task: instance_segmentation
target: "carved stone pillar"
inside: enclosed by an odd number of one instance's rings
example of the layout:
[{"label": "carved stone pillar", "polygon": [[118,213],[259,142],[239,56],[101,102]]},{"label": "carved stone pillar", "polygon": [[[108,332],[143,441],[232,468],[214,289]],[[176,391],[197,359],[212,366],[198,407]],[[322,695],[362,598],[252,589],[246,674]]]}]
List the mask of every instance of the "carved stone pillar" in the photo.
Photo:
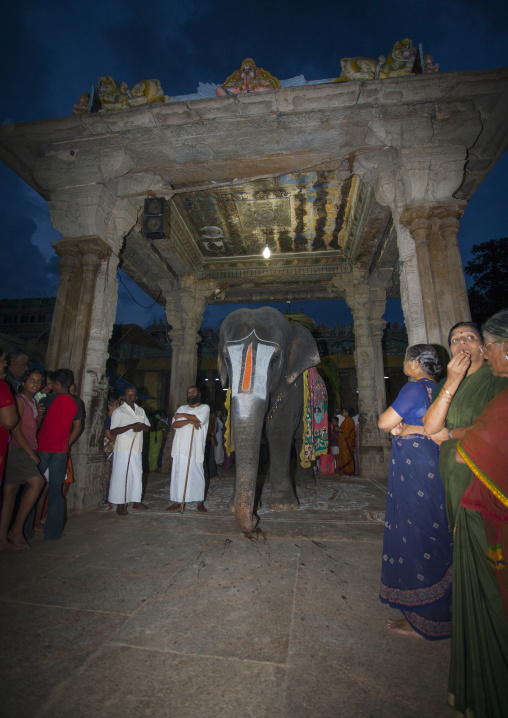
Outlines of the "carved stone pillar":
[{"label": "carved stone pillar", "polygon": [[[172,327],[170,334],[172,350],[171,370],[169,400],[169,414],[172,415],[180,405],[186,401],[186,391],[188,387],[196,383],[197,371],[197,346],[201,339],[198,332],[202,322],[207,298],[217,286],[216,282],[199,280],[189,275],[185,275],[180,278],[180,288],[175,288],[167,292],[166,311],[167,321]],[[168,471],[170,467],[171,445],[171,436],[166,443],[163,459],[163,470]]]},{"label": "carved stone pillar", "polygon": [[78,306],[76,313],[74,339],[71,352],[70,365],[75,375],[76,382],[81,386],[82,380],[84,355],[90,332],[90,319],[97,274],[102,261],[107,255],[103,248],[97,247],[97,254],[90,252],[92,248],[88,242],[85,246],[81,246],[81,262],[82,280]]},{"label": "carved stone pillar", "polygon": [[386,323],[385,319],[371,319],[370,324],[374,356],[375,376],[376,391],[378,414],[382,413],[386,407],[386,396],[384,374],[384,363],[382,343],[383,336]]},{"label": "carved stone pillar", "polygon": [[51,197],[50,208],[53,225],[66,236],[52,245],[60,258],[61,278],[47,357],[47,365],[51,370],[67,366],[73,370],[80,398],[84,401],[86,416],[83,431],[71,452],[76,480],[68,494],[67,502],[70,510],[81,511],[97,506],[101,497],[101,483],[104,462],[103,447],[104,422],[108,384],[105,374],[109,343],[117,307],[117,282],[116,275],[123,239],[137,221],[137,209],[128,200],[117,200],[104,186],[96,185],[62,190]]},{"label": "carved stone pillar", "polygon": [[[463,213],[465,202],[452,202],[416,204],[406,206],[399,220],[408,230],[414,242],[416,263],[419,279],[419,287],[422,296],[425,336],[416,338],[410,335],[409,342],[424,341],[446,347],[448,333],[451,326],[457,322],[470,320],[470,314],[461,259],[457,242],[459,218]],[[407,291],[412,292],[409,285]]]},{"label": "carved stone pillar", "polygon": [[385,440],[377,426],[380,410],[384,408],[384,378],[381,342],[383,328],[383,321],[379,313],[384,311],[385,291],[380,289],[372,290],[365,282],[361,282],[359,275],[355,271],[346,293],[346,300],[353,314],[355,339],[355,351],[354,355],[357,377],[358,395],[360,419],[360,448],[362,475],[374,477],[382,477],[386,476],[385,457]]},{"label": "carved stone pillar", "polygon": [[[459,212],[452,212],[449,216],[441,216],[438,227],[438,230],[446,249],[449,287],[454,300],[453,304],[455,315],[455,320],[451,325],[460,321],[466,321],[471,318],[464,273],[462,269],[462,259],[460,253],[457,237],[460,227],[460,222],[457,216]],[[461,215],[463,210],[459,210]]]},{"label": "carved stone pillar", "polygon": [[52,321],[52,325],[46,357],[46,366],[52,370],[56,369],[65,342],[64,340],[70,328],[69,309],[72,305],[73,281],[78,265],[79,250],[72,244],[67,244],[62,240],[53,244],[60,258],[58,265],[60,278]]}]

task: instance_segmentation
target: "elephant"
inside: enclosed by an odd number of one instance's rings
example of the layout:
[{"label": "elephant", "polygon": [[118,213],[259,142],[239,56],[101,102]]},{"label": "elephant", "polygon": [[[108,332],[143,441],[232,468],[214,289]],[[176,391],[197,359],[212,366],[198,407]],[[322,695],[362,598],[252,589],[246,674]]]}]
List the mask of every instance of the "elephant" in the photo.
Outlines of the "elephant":
[{"label": "elephant", "polygon": [[231,392],[230,421],[232,426],[236,455],[236,472],[235,491],[230,507],[234,509],[237,525],[245,533],[253,532],[258,522],[258,517],[254,514],[260,442],[264,420],[266,416],[266,436],[270,451],[270,496],[269,507],[280,510],[297,509],[298,503],[289,474],[289,467],[292,442],[296,440],[297,452],[301,443],[303,431],[303,403],[304,399],[303,372],[321,362],[318,347],[309,330],[285,319],[279,311],[269,306],[256,309],[239,309],[228,315],[221,325],[219,336],[218,368],[223,388],[229,382]]}]

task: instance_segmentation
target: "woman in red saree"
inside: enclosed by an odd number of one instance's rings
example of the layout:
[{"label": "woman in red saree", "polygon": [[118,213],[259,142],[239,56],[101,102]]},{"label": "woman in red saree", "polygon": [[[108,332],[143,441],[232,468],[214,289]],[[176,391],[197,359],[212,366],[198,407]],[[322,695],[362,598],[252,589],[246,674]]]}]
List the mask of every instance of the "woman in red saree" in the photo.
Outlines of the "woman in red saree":
[{"label": "woman in red saree", "polygon": [[339,473],[347,475],[353,475],[355,470],[354,459],[355,437],[355,425],[353,419],[349,416],[349,409],[341,408],[339,412],[344,418],[339,428],[339,444],[338,467]]},{"label": "woman in red saree", "polygon": [[[455,532],[452,631],[452,646],[449,693],[453,695],[455,708],[460,712],[488,718],[502,718],[508,705],[508,685],[506,669],[508,665],[508,539],[508,443],[506,434],[508,423],[508,387],[492,399],[458,442],[455,457],[458,463],[466,464],[474,474],[474,478],[463,493],[458,512]],[[508,308],[491,317],[483,327],[484,337],[483,349],[494,376],[508,378]]]}]

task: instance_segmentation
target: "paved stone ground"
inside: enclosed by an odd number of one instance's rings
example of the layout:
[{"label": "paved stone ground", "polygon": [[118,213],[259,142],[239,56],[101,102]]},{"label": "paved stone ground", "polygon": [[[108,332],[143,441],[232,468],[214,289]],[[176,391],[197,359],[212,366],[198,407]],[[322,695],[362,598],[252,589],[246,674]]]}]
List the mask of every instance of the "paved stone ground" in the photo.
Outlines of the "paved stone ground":
[{"label": "paved stone ground", "polygon": [[378,602],[385,490],[380,482],[358,477],[318,477],[317,489],[299,491],[300,510],[280,513],[261,507],[259,531],[248,539],[240,533],[226,507],[232,491],[232,475],[213,481],[207,497],[208,515],[199,515],[191,505],[183,515],[163,513],[169,502],[169,476],[151,474],[146,499],[152,511],[120,517],[114,512],[99,511],[69,519],[63,541],[44,543],[38,535],[30,552],[0,553],[1,604],[0,710],[3,718],[94,716],[116,718],[173,716],[177,718],[331,718],[363,716],[399,718],[452,716],[445,700],[450,644],[392,635],[386,628],[387,619],[400,615]]}]

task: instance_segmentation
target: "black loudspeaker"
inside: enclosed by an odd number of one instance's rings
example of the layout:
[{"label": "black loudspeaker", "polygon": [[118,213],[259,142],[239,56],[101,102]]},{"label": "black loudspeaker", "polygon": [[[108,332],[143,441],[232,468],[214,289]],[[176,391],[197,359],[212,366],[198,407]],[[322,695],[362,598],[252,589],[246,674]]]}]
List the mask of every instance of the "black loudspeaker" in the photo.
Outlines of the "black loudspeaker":
[{"label": "black loudspeaker", "polygon": [[156,239],[169,238],[169,207],[167,201],[164,197],[151,197],[146,199],[144,204],[143,227],[142,233],[148,239],[152,240]]}]

